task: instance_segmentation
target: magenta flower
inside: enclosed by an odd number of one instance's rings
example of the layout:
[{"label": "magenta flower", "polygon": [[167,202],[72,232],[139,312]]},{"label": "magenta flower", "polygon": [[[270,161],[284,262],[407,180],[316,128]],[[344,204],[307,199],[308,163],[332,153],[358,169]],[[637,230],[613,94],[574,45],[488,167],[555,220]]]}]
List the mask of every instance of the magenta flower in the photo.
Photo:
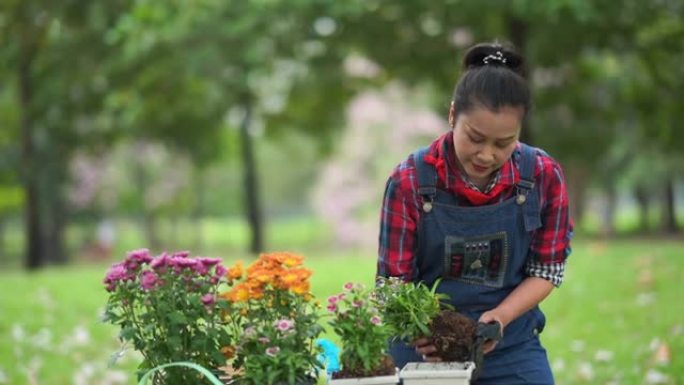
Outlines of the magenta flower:
[{"label": "magenta flower", "polygon": [[187,268],[194,269],[199,263],[197,260],[183,257],[173,256],[175,257],[171,257],[171,263],[175,266],[182,268]]},{"label": "magenta flower", "polygon": [[150,290],[154,288],[158,281],[158,277],[154,272],[147,270],[142,273],[141,277],[141,281],[140,285],[143,290]]},{"label": "magenta flower", "polygon": [[215,302],[215,297],[213,294],[209,293],[201,297],[201,299],[202,303],[206,306],[212,306]]},{"label": "magenta flower", "polygon": [[329,312],[336,312],[338,309],[336,305],[334,304],[330,304],[326,307]]},{"label": "magenta flower", "polygon": [[370,318],[370,322],[375,325],[380,325],[382,321],[381,317],[377,315],[375,315]]},{"label": "magenta flower", "polygon": [[272,357],[274,357],[279,353],[280,349],[279,347],[275,346],[271,347],[270,347],[265,350],[266,354]]},{"label": "magenta flower", "polygon": [[209,272],[209,267],[200,262],[201,263],[196,263],[192,268],[195,272],[201,276],[206,276]]},{"label": "magenta flower", "polygon": [[343,286],[345,290],[352,290],[354,286],[354,284],[352,282],[348,282],[343,285],[345,286]]},{"label": "magenta flower", "polygon": [[203,258],[198,258],[199,262],[204,265],[208,267],[214,266],[219,264],[221,261],[221,259],[217,258],[211,258],[201,257]]},{"label": "magenta flower", "polygon": [[178,252],[174,252],[172,255],[173,258],[187,258],[189,255],[190,254],[189,251],[176,251]]},{"label": "magenta flower", "polygon": [[166,269],[167,265],[169,265],[170,260],[167,253],[162,253],[151,261],[150,266],[153,269],[159,272],[164,272]]},{"label": "magenta flower", "polygon": [[226,274],[227,270],[223,265],[217,265],[215,269],[215,276],[220,278]]},{"label": "magenta flower", "polygon": [[123,281],[129,278],[129,275],[127,270],[123,263],[117,263],[112,265],[107,273],[103,283],[107,285],[106,287],[107,291],[113,291],[119,281]]},{"label": "magenta flower", "polygon": [[145,264],[151,262],[153,258],[152,257],[148,249],[140,249],[134,250],[128,253],[126,259],[128,261],[135,262],[139,264]]}]

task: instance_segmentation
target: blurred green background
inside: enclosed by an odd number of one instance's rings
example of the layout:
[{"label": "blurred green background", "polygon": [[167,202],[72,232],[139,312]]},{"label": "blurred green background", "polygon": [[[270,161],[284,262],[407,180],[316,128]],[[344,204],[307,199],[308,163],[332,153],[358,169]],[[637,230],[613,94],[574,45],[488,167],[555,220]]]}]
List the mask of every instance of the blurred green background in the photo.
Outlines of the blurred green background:
[{"label": "blurred green background", "polygon": [[446,115],[464,51],[473,43],[498,40],[513,42],[528,58],[535,105],[522,139],[545,149],[564,166],[577,233],[565,283],[543,304],[549,320],[543,336],[559,384],[684,384],[684,306],[678,296],[684,271],[682,225],[684,150],[684,3],[679,0],[469,0],[343,1],[313,0],[144,0],[76,1],[3,0],[0,4],[0,384],[132,384],[137,357],[129,348],[115,366],[107,367],[108,358],[120,349],[114,328],[97,321],[107,297],[100,282],[108,266],[122,258],[128,250],[147,246],[152,252],[190,250],[193,255],[219,256],[228,264],[240,259],[248,261],[261,251],[288,250],[306,255],[314,272],[314,292],[322,298],[337,291],[346,280],[372,282],[375,266],[378,215],[384,184],[393,167],[411,151],[447,131]]}]

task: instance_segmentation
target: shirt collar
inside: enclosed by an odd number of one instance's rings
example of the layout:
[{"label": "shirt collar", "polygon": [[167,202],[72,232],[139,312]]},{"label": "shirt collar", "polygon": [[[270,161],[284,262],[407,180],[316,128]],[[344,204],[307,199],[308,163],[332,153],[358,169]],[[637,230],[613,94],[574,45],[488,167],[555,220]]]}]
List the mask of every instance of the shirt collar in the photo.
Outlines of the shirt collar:
[{"label": "shirt collar", "polygon": [[[433,143],[428,152],[428,155],[434,157],[438,165],[447,165],[441,170],[438,169],[440,178],[442,178],[447,188],[452,189],[456,187],[457,180],[464,181],[469,188],[480,191],[459,168],[456,157],[452,131],[449,131],[441,136]],[[488,184],[483,192],[488,194],[498,184],[505,186],[515,185],[519,180],[519,174],[517,165],[520,154],[520,143],[518,142],[512,156],[496,172],[496,174]]]}]

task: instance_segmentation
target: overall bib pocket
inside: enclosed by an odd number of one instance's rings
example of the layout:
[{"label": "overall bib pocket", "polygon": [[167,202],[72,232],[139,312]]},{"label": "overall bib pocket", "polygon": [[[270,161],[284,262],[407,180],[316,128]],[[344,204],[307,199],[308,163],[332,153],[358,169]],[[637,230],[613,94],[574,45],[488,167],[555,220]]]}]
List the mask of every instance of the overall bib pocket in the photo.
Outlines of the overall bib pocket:
[{"label": "overall bib pocket", "polygon": [[471,284],[482,285],[500,289],[503,285],[509,261],[507,233],[503,231],[487,235],[467,237],[453,236],[446,236],[445,241],[444,272],[444,278],[452,279]]}]

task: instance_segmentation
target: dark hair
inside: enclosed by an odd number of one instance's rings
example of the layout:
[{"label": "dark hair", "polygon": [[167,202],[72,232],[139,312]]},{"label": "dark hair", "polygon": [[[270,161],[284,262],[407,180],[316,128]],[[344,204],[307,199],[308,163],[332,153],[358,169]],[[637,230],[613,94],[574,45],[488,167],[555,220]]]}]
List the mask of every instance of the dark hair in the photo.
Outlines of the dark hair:
[{"label": "dark hair", "polygon": [[483,43],[471,47],[466,53],[463,60],[463,67],[464,71],[455,88],[453,100],[457,114],[468,111],[475,107],[485,107],[490,110],[495,111],[504,106],[523,107],[525,114],[529,111],[531,104],[530,90],[526,80],[527,71],[524,58],[509,44],[504,45],[499,43]]}]

